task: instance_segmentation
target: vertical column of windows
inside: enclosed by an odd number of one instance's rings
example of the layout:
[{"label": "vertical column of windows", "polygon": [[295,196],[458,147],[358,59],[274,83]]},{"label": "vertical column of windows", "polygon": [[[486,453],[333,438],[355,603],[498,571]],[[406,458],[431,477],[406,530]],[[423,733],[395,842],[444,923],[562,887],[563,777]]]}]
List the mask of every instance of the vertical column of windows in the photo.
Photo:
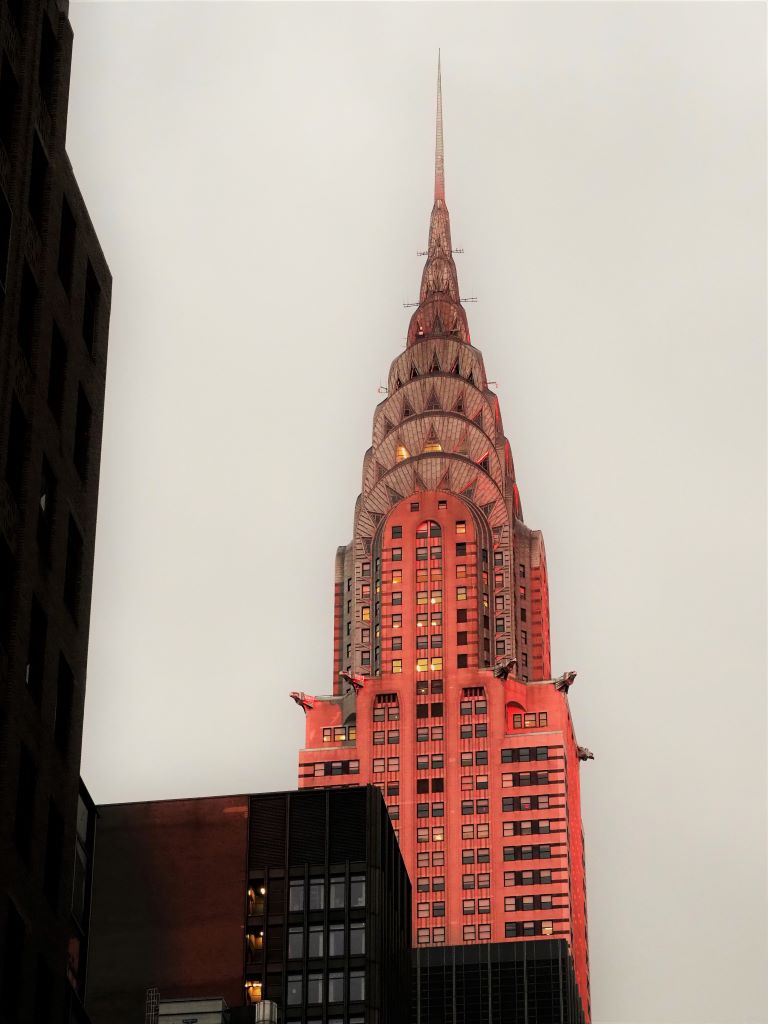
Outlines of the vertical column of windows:
[{"label": "vertical column of windows", "polygon": [[459,710],[459,750],[462,823],[461,836],[462,915],[476,920],[463,925],[463,941],[489,941],[491,934],[491,868],[489,786],[488,705],[484,687],[463,687]]}]

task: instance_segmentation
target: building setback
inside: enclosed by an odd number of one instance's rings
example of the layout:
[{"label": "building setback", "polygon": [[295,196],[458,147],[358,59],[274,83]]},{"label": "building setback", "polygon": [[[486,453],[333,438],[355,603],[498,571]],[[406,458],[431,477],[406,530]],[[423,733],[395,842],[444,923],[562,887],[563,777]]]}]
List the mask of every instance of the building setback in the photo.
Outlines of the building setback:
[{"label": "building setback", "polygon": [[375,410],[372,443],[363,460],[362,491],[355,508],[353,541],[336,553],[333,693],[319,696],[298,692],[291,695],[306,713],[306,740],[299,757],[299,785],[307,789],[370,782],[383,792],[414,888],[412,927],[416,949],[537,941],[566,950],[587,1021],[590,1005],[583,833],[580,813],[579,762],[590,755],[576,744],[567,695],[574,673],[551,679],[547,569],[542,534],[525,525],[514,465],[497,397],[489,387],[482,355],[472,344],[459,289],[445,195],[441,87],[439,68],[434,195],[419,301],[409,323],[406,348],[390,364],[386,397]]},{"label": "building setback", "polygon": [[81,1018],[87,955],[87,874],[93,828],[91,804],[79,776],[111,284],[110,274],[65,152],[65,143],[72,37],[64,0],[0,0],[0,1016],[5,1021],[58,1021]]},{"label": "building setback", "polygon": [[93,1024],[130,1024],[142,1018],[148,989],[156,989],[162,1002],[218,997],[228,1004],[231,1021],[254,1019],[242,1009],[267,999],[276,1004],[283,1024],[401,1024],[410,1018],[410,884],[383,799],[374,786],[342,789],[100,806],[94,878],[88,1008]]}]

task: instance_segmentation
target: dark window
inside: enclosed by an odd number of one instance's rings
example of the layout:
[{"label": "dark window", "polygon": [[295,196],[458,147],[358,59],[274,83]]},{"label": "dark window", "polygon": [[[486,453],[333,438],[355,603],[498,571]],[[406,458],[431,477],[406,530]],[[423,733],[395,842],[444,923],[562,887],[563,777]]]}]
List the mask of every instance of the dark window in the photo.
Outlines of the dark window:
[{"label": "dark window", "polygon": [[76,227],[74,216],[68,203],[66,197],[62,197],[58,259],[58,274],[64,288],[68,295],[71,290],[75,243]]},{"label": "dark window", "polygon": [[17,327],[17,336],[18,344],[27,355],[31,354],[34,332],[38,292],[36,281],[27,263],[25,261],[22,276],[21,289]]},{"label": "dark window", "polygon": [[416,793],[427,793],[429,790],[429,779],[417,779],[416,784]]},{"label": "dark window", "polygon": [[520,611],[520,621],[522,622],[526,622],[527,620],[527,613],[525,608],[521,608]]},{"label": "dark window", "polygon": [[402,561],[402,547],[396,547],[392,549],[392,554],[391,556],[393,561]]},{"label": "dark window", "polygon": [[468,655],[464,654],[458,654],[457,657],[457,668],[464,668],[468,667]]},{"label": "dark window", "polygon": [[467,552],[467,546],[466,542],[456,542],[456,556],[465,556]]},{"label": "dark window", "polygon": [[296,912],[303,911],[304,907],[304,885],[303,881],[297,880],[291,880],[289,887],[289,904],[288,908],[290,912]]},{"label": "dark window", "polygon": [[53,907],[57,908],[59,894],[63,845],[64,824],[62,817],[54,803],[50,800],[49,805],[48,822],[44,874],[44,889],[46,896]]},{"label": "dark window", "polygon": [[26,459],[28,428],[26,417],[15,395],[11,402],[11,408],[8,439],[8,448],[6,457],[5,478],[11,492],[18,504],[20,501],[24,467]]},{"label": "dark window", "polygon": [[366,902],[366,884],[364,876],[352,876],[350,882],[350,906],[353,908],[360,908],[365,906]]},{"label": "dark window", "polygon": [[38,134],[34,133],[33,142],[28,201],[29,211],[39,231],[41,231],[47,186],[48,172],[48,160]]},{"label": "dark window", "polygon": [[423,803],[418,803],[416,808],[417,812],[417,818],[425,818],[429,816],[429,804],[425,802],[421,802]]},{"label": "dark window", "polygon": [[25,673],[26,677],[26,684],[34,701],[39,704],[42,691],[44,670],[47,630],[47,617],[36,597],[33,597],[31,611],[28,653]]},{"label": "dark window", "polygon": [[320,910],[324,909],[324,884],[323,879],[310,879],[310,887],[309,910]]},{"label": "dark window", "polygon": [[29,750],[22,743],[19,760],[19,773],[18,777],[14,836],[18,850],[25,860],[29,861],[31,837],[34,819],[34,806],[37,781],[37,768]]},{"label": "dark window", "polygon": [[431,704],[431,717],[434,718],[443,716],[443,702],[437,702]]},{"label": "dark window", "polygon": [[[96,338],[98,315],[101,294],[101,290],[90,260],[87,261],[83,318],[83,335],[88,351],[92,353]],[[370,563],[363,563],[362,576],[370,576]]]},{"label": "dark window", "polygon": [[0,139],[7,149],[10,149],[13,135],[19,90],[18,83],[8,60],[3,54],[2,61],[2,68],[0,72]]},{"label": "dark window", "polygon": [[416,704],[416,719],[423,719],[428,717],[428,704]]},{"label": "dark window", "polygon": [[457,646],[466,646],[468,643],[468,631],[458,631],[457,634]]},{"label": "dark window", "polygon": [[82,574],[83,544],[82,537],[71,515],[69,521],[64,586],[64,597],[65,603],[73,618],[77,621]]},{"label": "dark window", "polygon": [[365,972],[362,970],[351,970],[349,977],[349,998],[350,1002],[362,1002],[365,998]]},{"label": "dark window", "polygon": [[74,678],[70,667],[64,655],[60,653],[58,667],[56,704],[54,722],[54,738],[57,745],[63,754],[67,752],[70,735],[74,694]]},{"label": "dark window", "polygon": [[[12,224],[12,212],[4,191],[0,188],[0,290],[5,290],[7,281],[7,274],[11,232]],[[0,93],[2,90],[2,85],[0,82]]]},{"label": "dark window", "polygon": [[391,530],[391,534],[392,538],[398,538],[402,537],[402,526],[392,526]]},{"label": "dark window", "polygon": [[331,877],[330,882],[329,905],[331,909],[342,909],[345,905],[345,881],[343,877]]},{"label": "dark window", "polygon": [[445,916],[445,903],[442,901],[435,901],[432,905],[432,913],[434,917]]},{"label": "dark window", "polygon": [[432,792],[444,792],[444,778],[433,778],[431,781]]},{"label": "dark window", "polygon": [[365,939],[365,926],[364,922],[354,922],[350,924],[350,938],[349,949],[350,955],[364,955],[366,946]]},{"label": "dark window", "polygon": [[475,758],[475,765],[488,765],[488,750],[480,750],[476,751]]}]

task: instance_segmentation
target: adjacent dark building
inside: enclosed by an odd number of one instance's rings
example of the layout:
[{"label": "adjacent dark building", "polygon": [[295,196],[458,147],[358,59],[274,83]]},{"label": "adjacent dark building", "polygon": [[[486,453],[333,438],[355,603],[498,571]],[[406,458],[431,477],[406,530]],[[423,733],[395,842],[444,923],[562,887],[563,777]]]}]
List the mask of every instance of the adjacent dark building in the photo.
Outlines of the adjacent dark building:
[{"label": "adjacent dark building", "polygon": [[65,152],[65,141],[72,35],[64,0],[0,0],[0,1022],[41,1022],[81,1019],[87,956],[87,870],[93,806],[79,783],[79,773],[111,285],[110,274]]},{"label": "adjacent dark building", "polygon": [[474,1024],[584,1024],[585,1019],[572,956],[566,941],[561,938],[533,942],[513,943],[497,943],[417,949],[413,952],[413,1024]]},{"label": "adjacent dark building", "polygon": [[94,1024],[126,1024],[142,1019],[148,989],[157,988],[162,999],[220,997],[234,1010],[269,1000],[277,1004],[283,1024],[401,1024],[409,1019],[411,894],[409,881],[383,799],[373,786],[100,807],[94,879],[88,1009]]}]

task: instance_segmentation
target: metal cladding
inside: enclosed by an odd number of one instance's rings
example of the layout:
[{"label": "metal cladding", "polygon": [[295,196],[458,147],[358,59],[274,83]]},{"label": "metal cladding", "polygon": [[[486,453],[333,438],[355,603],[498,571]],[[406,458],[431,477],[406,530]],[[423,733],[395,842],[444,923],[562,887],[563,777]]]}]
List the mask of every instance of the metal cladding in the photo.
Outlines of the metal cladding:
[{"label": "metal cladding", "polygon": [[[511,450],[504,432],[498,398],[489,386],[481,352],[472,344],[460,293],[445,199],[441,77],[438,69],[435,192],[419,301],[409,324],[406,348],[391,363],[385,397],[374,412],[372,443],[363,460],[362,489],[355,506],[353,541],[337,551],[335,573],[334,661],[327,687],[337,700],[319,699],[306,715],[306,741],[299,759],[299,785],[310,788],[370,782],[382,789],[413,885],[413,935],[416,948],[549,940],[566,942],[586,1020],[590,1020],[584,867],[579,788],[579,755],[566,695],[575,673],[552,680],[546,559],[542,534],[525,525]],[[361,677],[360,686],[349,687],[348,678]]]}]

